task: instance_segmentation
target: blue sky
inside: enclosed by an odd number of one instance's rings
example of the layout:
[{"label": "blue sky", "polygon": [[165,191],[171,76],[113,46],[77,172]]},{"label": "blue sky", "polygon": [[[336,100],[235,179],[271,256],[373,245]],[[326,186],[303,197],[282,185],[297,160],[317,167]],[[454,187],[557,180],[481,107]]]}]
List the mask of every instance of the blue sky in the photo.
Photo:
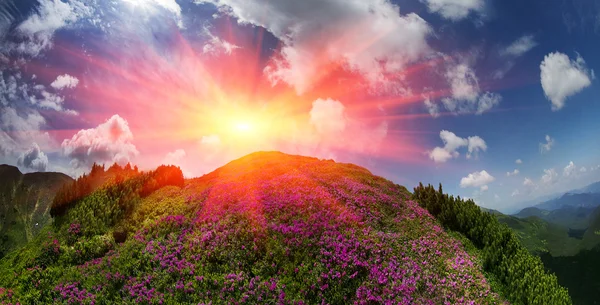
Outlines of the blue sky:
[{"label": "blue sky", "polygon": [[55,0],[23,1],[11,0],[0,3],[0,162],[16,165],[24,171],[61,171],[75,176],[87,171],[92,163],[132,162],[149,169],[163,162],[180,165],[188,177],[200,175],[254,150],[276,150],[358,164],[409,188],[418,183],[442,183],[446,192],[474,199],[479,205],[512,212],[520,202],[576,188],[600,180],[600,86],[596,75],[600,68],[600,2],[591,0],[537,1],[497,0],[422,0],[418,1],[352,0],[271,1],[261,0],[123,0],[111,1]]}]

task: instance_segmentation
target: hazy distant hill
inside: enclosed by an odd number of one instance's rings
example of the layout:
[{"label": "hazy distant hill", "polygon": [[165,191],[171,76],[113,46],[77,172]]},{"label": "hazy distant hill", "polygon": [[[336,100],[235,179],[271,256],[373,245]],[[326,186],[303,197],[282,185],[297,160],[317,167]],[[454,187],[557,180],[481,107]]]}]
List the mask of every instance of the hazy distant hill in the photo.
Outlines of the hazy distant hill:
[{"label": "hazy distant hill", "polygon": [[596,182],[589,185],[580,189],[574,190],[569,193],[600,193],[600,181],[598,182]]},{"label": "hazy distant hill", "polygon": [[61,186],[74,180],[65,174],[51,172],[22,174],[17,167],[6,165],[0,165],[0,257],[12,249],[23,245],[32,239],[39,231],[50,219],[49,208],[55,194]]},{"label": "hazy distant hill", "polygon": [[551,210],[546,210],[536,207],[525,208],[513,216],[520,218],[525,218],[534,216],[545,220],[552,223],[576,230],[586,229],[591,221],[592,213],[596,208],[592,206],[585,206],[565,205],[557,209]]},{"label": "hazy distant hill", "polygon": [[565,206],[574,207],[581,207],[594,208],[600,205],[600,193],[566,193],[560,197],[535,205],[535,207],[545,210],[554,210],[559,209]]}]

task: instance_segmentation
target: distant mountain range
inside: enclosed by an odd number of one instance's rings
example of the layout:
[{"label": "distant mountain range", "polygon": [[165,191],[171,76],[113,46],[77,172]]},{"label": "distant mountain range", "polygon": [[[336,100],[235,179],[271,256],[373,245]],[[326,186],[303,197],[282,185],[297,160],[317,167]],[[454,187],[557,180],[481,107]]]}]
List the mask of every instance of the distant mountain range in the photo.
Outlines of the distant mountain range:
[{"label": "distant mountain range", "polygon": [[72,178],[62,173],[42,172],[22,174],[17,167],[6,165],[0,165],[0,258],[8,252],[25,244],[33,238],[46,223],[50,221],[49,208],[55,194],[64,184],[72,182]]},{"label": "distant mountain range", "polygon": [[585,208],[592,208],[600,206],[600,193],[593,193],[590,192],[586,193],[567,193],[557,198],[543,202],[539,204],[535,205],[535,207],[541,209],[550,211],[560,209],[564,207]]},{"label": "distant mountain range", "polygon": [[600,181],[599,181],[578,189],[574,189],[563,193],[556,193],[539,197],[532,200],[521,202],[514,206],[504,209],[504,214],[508,214],[515,215],[520,213],[520,211],[533,207],[539,208],[545,210],[554,210],[559,209],[563,206],[576,206],[574,207],[582,206],[593,207],[600,206]]}]

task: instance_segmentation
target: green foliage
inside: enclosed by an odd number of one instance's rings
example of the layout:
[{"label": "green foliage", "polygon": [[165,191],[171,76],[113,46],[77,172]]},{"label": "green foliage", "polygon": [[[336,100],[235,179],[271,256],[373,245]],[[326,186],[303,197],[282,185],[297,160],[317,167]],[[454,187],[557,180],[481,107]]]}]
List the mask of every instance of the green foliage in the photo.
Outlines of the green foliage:
[{"label": "green foliage", "polygon": [[537,217],[529,217],[521,219],[513,216],[497,214],[496,217],[500,223],[506,224],[509,228],[513,229],[515,233],[519,238],[521,242],[532,254],[537,255],[547,252],[554,256],[563,256],[576,254],[579,249],[580,240],[570,237],[567,228],[556,224],[550,223]]},{"label": "green foliage", "polygon": [[558,275],[558,280],[560,284],[568,288],[575,304],[582,305],[588,305],[597,304],[600,299],[600,244],[591,250],[583,250],[576,255],[572,256],[555,257],[548,254],[543,254],[541,258],[547,268]]},{"label": "green foliage", "polygon": [[483,256],[485,270],[493,275],[503,286],[503,294],[512,302],[518,304],[573,304],[565,288],[560,286],[555,275],[547,273],[540,258],[532,255],[523,247],[518,238],[506,225],[502,224],[491,214],[483,211],[471,200],[464,201],[459,197],[455,198],[441,192],[441,186],[438,192],[430,185],[426,187],[421,184],[414,190],[414,198],[448,229],[465,235],[481,252]]},{"label": "green foliage", "polygon": [[[55,218],[54,226],[59,233],[71,240],[73,234],[69,233],[69,228],[75,223],[80,225],[81,234],[87,237],[106,234],[119,224],[123,218],[130,215],[134,209],[140,202],[142,197],[150,194],[161,187],[172,185],[183,186],[183,175],[180,169],[174,166],[161,166],[154,171],[139,173],[128,166],[123,169],[114,164],[107,172],[112,174],[111,178],[104,182],[102,187],[87,196],[77,200],[75,204],[61,205],[61,209],[67,207],[62,213],[64,214]],[[86,177],[83,181],[93,180],[104,172],[102,167],[96,167],[89,176],[81,176]]]},{"label": "green foliage", "polygon": [[58,191],[54,198],[50,210],[51,217],[61,216],[65,214],[67,210],[77,203],[81,199],[91,194],[95,190],[109,181],[117,183],[137,175],[139,172],[137,167],[132,168],[129,163],[125,167],[121,167],[116,163],[106,171],[104,165],[101,166],[95,163],[94,163],[89,174],[84,174],[72,183],[64,186]]}]

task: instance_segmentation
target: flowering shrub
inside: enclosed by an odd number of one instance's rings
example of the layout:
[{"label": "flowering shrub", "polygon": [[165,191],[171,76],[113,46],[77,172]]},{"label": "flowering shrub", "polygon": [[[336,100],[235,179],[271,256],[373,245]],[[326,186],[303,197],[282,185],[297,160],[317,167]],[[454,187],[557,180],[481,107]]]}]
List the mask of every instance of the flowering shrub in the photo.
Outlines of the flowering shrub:
[{"label": "flowering shrub", "polygon": [[81,225],[77,223],[72,223],[69,227],[68,232],[70,235],[79,236],[81,233]]},{"label": "flowering shrub", "polygon": [[59,258],[62,251],[60,245],[60,243],[58,239],[52,236],[52,234],[48,234],[47,239],[42,245],[40,254],[38,260],[39,265],[46,266],[50,265],[56,262]]}]

